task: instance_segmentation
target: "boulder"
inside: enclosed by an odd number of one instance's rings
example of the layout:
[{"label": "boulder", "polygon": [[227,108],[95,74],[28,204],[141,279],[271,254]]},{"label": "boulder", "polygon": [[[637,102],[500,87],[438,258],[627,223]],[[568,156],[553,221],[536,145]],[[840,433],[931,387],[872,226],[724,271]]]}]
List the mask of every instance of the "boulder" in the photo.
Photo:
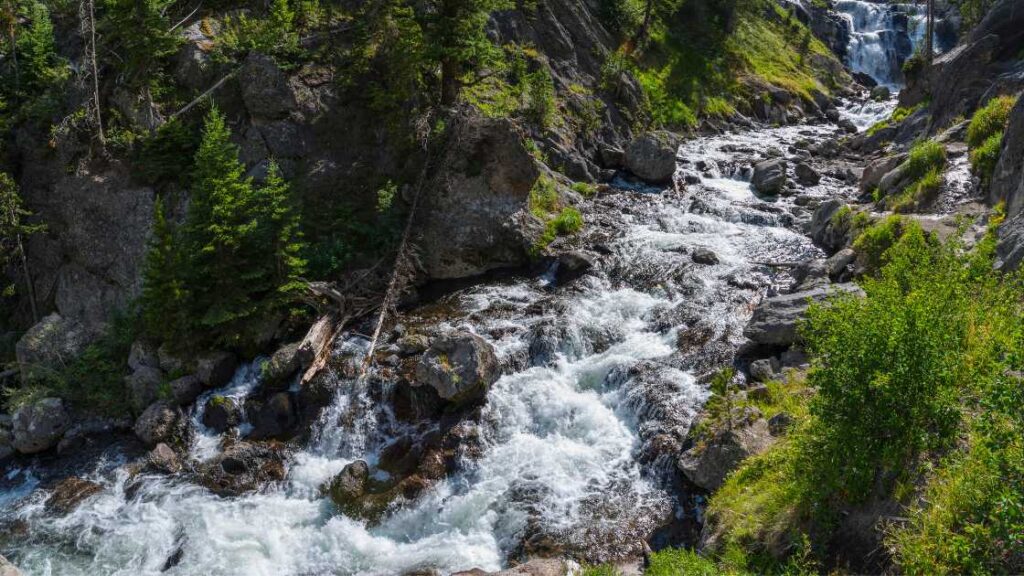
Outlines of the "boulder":
[{"label": "boulder", "polygon": [[13,445],[13,435],[8,426],[0,426],[0,462],[14,455],[16,451]]},{"label": "boulder", "polygon": [[254,439],[283,438],[293,433],[298,423],[298,415],[292,395],[287,392],[277,392],[264,400],[252,402],[247,408],[248,418],[253,427],[249,437]]},{"label": "boulder", "polygon": [[783,347],[791,346],[798,341],[797,325],[804,316],[810,304],[823,302],[833,296],[848,294],[863,295],[863,291],[854,284],[839,284],[824,288],[817,288],[810,290],[780,295],[765,299],[755,309],[751,319],[744,330],[744,335],[756,344]]},{"label": "boulder", "polygon": [[146,446],[155,447],[158,443],[177,444],[183,442],[187,429],[183,414],[177,406],[165,401],[160,401],[154,403],[145,410],[136,421],[134,429],[136,435]]},{"label": "boulder", "polygon": [[872,100],[881,101],[887,100],[892,97],[892,93],[888,87],[883,85],[879,85],[872,88],[870,96]]},{"label": "boulder", "polygon": [[[760,359],[750,363],[749,370],[750,377],[759,382],[767,382],[775,379],[777,371],[777,361],[773,359]],[[748,396],[750,396],[751,390],[748,390]]]},{"label": "boulder", "polygon": [[190,372],[193,367],[189,361],[181,357],[171,350],[166,343],[157,349],[157,355],[159,363],[159,368],[168,374],[174,375],[178,375]]},{"label": "boulder", "polygon": [[369,465],[364,461],[358,460],[345,466],[343,470],[334,477],[326,487],[327,494],[334,503],[342,512],[351,517],[361,517],[360,503],[362,498],[366,493],[369,480]]},{"label": "boulder", "polygon": [[236,496],[261,489],[268,483],[283,480],[286,475],[283,446],[277,443],[255,442],[242,441],[230,446],[220,454],[199,466],[197,473],[197,479],[200,484],[220,496]]},{"label": "boulder", "polygon": [[160,389],[164,382],[164,375],[159,369],[146,366],[142,366],[123,379],[135,414],[140,413],[159,398]]},{"label": "boulder", "polygon": [[849,271],[849,267],[853,264],[856,259],[856,252],[851,248],[844,248],[826,260],[826,271],[829,277],[832,281],[839,282],[845,281]]},{"label": "boulder", "polygon": [[807,232],[814,242],[822,247],[829,253],[833,253],[846,246],[850,240],[850,224],[835,216],[843,209],[844,204],[836,199],[830,199],[820,204],[816,209],[808,226]]},{"label": "boulder", "polygon": [[12,426],[13,445],[14,449],[23,454],[31,454],[41,452],[55,446],[70,426],[71,420],[62,400],[58,398],[43,398],[20,407],[14,412]]},{"label": "boulder", "polygon": [[713,431],[711,437],[682,453],[677,464],[679,468],[689,480],[699,487],[712,492],[721,487],[727,477],[745,459],[760,453],[767,449],[774,441],[767,422],[761,417],[751,422],[735,422],[732,429],[723,428]]},{"label": "boulder", "polygon": [[1024,212],[1003,223],[998,232],[999,239],[997,247],[997,268],[1004,271],[1013,271],[1019,269],[1024,261]]},{"label": "boulder", "polygon": [[295,97],[288,83],[288,78],[271,57],[258,53],[250,53],[243,64],[238,79],[246,109],[253,118],[267,120],[282,119],[297,108]]},{"label": "boulder", "polygon": [[782,158],[775,158],[760,162],[754,165],[754,169],[751,184],[754,190],[758,193],[772,195],[780,193],[783,189],[787,181],[787,172],[788,164],[786,160]]},{"label": "boulder", "polygon": [[811,259],[800,263],[791,272],[794,282],[791,289],[794,291],[803,291],[827,286],[830,284],[827,272],[827,262],[822,259]]},{"label": "boulder", "polygon": [[714,265],[719,263],[719,258],[717,254],[711,250],[703,247],[697,247],[691,255],[691,258],[694,263],[705,265]]},{"label": "boulder", "polygon": [[566,284],[584,275],[594,267],[595,263],[594,258],[588,253],[578,250],[574,250],[566,253],[559,254],[555,274],[555,281],[559,284]]},{"label": "boulder", "polygon": [[45,510],[52,514],[65,515],[73,510],[86,499],[102,491],[103,487],[97,483],[77,477],[71,477],[65,479],[56,485],[44,505]]},{"label": "boulder", "polygon": [[676,157],[680,143],[678,136],[666,131],[655,131],[646,133],[634,139],[626,146],[625,153],[626,168],[640,178],[653,184],[664,184],[670,182],[676,170]]},{"label": "boulder", "polygon": [[625,151],[617,147],[605,146],[600,148],[599,152],[602,165],[607,168],[617,169],[625,167],[626,159]]},{"label": "boulder", "polygon": [[523,144],[523,139],[515,124],[509,120],[460,115],[448,123],[452,138],[437,166],[444,166],[425,187],[417,228],[421,267],[428,278],[437,279],[463,278],[478,275],[494,269],[525,266],[531,262],[531,250],[544,231],[542,222],[530,214],[529,199],[542,174],[540,166]]},{"label": "boulder", "polygon": [[909,164],[906,161],[888,172],[880,179],[878,188],[882,196],[891,196],[899,193],[905,188],[912,183],[910,176]]},{"label": "boulder", "polygon": [[264,362],[261,367],[261,383],[267,390],[286,390],[291,383],[291,378],[299,369],[301,364],[299,352],[300,342],[282,345],[274,352],[270,359]]},{"label": "boulder", "polygon": [[769,431],[771,435],[776,437],[785,435],[792,426],[794,422],[793,416],[785,412],[781,412],[769,418],[768,424]]},{"label": "boulder", "polygon": [[169,385],[173,399],[178,405],[185,406],[193,403],[203,390],[203,385],[197,375],[187,375],[171,381]]},{"label": "boulder", "polygon": [[420,334],[406,334],[400,338],[397,342],[401,354],[408,356],[422,353],[428,349],[430,345],[430,340],[426,335]]},{"label": "boulder", "polygon": [[137,340],[131,344],[128,360],[128,366],[131,371],[136,371],[143,367],[160,369],[160,362],[157,350],[152,344],[141,340]]},{"label": "boulder", "polygon": [[796,178],[799,183],[805,186],[813,186],[819,184],[821,179],[821,175],[807,163],[801,162],[796,165],[795,172]]},{"label": "boulder", "polygon": [[17,362],[23,375],[31,375],[35,369],[45,370],[62,368],[79,355],[90,341],[92,337],[81,323],[76,320],[65,318],[53,312],[28,329],[18,341],[15,348]]},{"label": "boulder", "polygon": [[237,359],[234,354],[224,351],[216,351],[200,357],[196,363],[196,375],[201,383],[207,388],[217,388],[223,386],[231,381],[237,367]]},{"label": "boulder", "polygon": [[887,156],[871,161],[865,168],[860,181],[860,192],[863,194],[870,194],[875,188],[879,187],[882,178],[887,174],[905,161],[907,156],[905,153],[892,156]]},{"label": "boulder", "polygon": [[486,572],[480,569],[474,569],[466,571],[455,572],[450,576],[565,576],[571,573],[569,566],[564,560],[553,558],[535,558],[511,568],[494,572]]},{"label": "boulder", "polygon": [[222,433],[231,427],[238,426],[242,420],[242,410],[237,400],[230,397],[215,395],[210,398],[206,403],[203,413],[202,418],[203,425],[218,433]]},{"label": "boulder", "polygon": [[456,404],[465,404],[484,398],[489,388],[499,377],[500,367],[493,346],[482,338],[469,332],[457,332],[436,339],[417,365],[416,372],[417,386],[428,385],[434,388],[441,398]]},{"label": "boulder", "polygon": [[156,472],[167,474],[175,474],[181,471],[182,467],[181,460],[172,448],[164,443],[159,443],[146,455],[145,465],[146,469]]}]

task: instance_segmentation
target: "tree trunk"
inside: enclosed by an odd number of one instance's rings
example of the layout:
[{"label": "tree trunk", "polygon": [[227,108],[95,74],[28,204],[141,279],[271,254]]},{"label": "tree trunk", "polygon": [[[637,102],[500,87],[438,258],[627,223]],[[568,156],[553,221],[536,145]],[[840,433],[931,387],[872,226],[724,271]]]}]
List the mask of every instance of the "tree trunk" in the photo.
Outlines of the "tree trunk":
[{"label": "tree trunk", "polygon": [[26,252],[23,245],[22,237],[18,222],[18,215],[15,211],[13,203],[10,210],[10,217],[15,229],[15,239],[17,244],[17,248],[21,259],[21,263],[28,293],[31,312],[32,313],[33,323],[37,323],[39,318],[33,283],[31,277]]},{"label": "tree trunk", "polygon": [[643,21],[634,35],[631,43],[634,49],[638,49],[647,35],[650,25],[652,17],[654,0],[646,0],[645,5]]},{"label": "tree trunk", "polygon": [[91,62],[93,82],[93,90],[94,110],[97,127],[98,137],[101,147],[105,149],[105,136],[102,123],[101,110],[96,44],[95,17],[95,0],[86,0],[88,11],[88,21],[90,38],[89,47],[89,55]]},{"label": "tree trunk", "polygon": [[446,107],[452,106],[457,102],[460,90],[459,67],[457,63],[451,58],[444,58],[441,63],[441,106]]},{"label": "tree trunk", "polygon": [[933,44],[934,34],[935,0],[927,0],[926,34],[925,45],[925,60],[929,65],[932,63],[934,56],[934,48]]}]

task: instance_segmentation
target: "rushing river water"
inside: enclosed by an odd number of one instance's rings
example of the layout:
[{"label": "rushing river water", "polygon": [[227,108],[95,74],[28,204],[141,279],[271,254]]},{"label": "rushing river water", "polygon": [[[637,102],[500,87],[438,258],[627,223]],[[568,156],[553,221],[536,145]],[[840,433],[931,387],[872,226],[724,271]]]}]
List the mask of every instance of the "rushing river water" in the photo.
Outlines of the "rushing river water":
[{"label": "rushing river water", "polygon": [[[667,483],[674,457],[644,458],[661,434],[681,438],[709,392],[700,382],[715,365],[730,358],[754,303],[789,281],[771,262],[802,260],[820,253],[800,231],[817,199],[854,193],[848,185],[830,175],[792,198],[756,197],[749,184],[750,161],[786,152],[796,143],[834,137],[834,125],[811,125],[766,129],[692,140],[680,148],[679,180],[690,182],[682,191],[629,187],[597,196],[583,207],[590,224],[579,245],[602,248],[593,272],[568,286],[554,285],[551,275],[498,281],[468,288],[446,297],[443,325],[471,330],[495,345],[506,373],[491,389],[478,424],[481,452],[458,471],[373,527],[339,514],[319,487],[357,457],[373,464],[395,430],[384,407],[374,406],[367,393],[342,380],[328,416],[363,405],[363,418],[344,426],[326,416],[313,440],[289,459],[287,480],[258,493],[221,498],[179,476],[145,475],[130,480],[117,449],[95,463],[87,476],[105,488],[65,517],[48,514],[33,469],[8,470],[1,514],[9,530],[0,536],[0,548],[29,575],[240,575],[401,574],[416,570],[498,569],[527,532],[537,526],[565,547],[595,557],[613,556],[616,548],[634,543],[680,509]],[[219,451],[217,437],[202,428],[197,414],[192,458],[202,461]],[[222,393],[243,397],[258,384],[259,372],[245,365]],[[699,324],[709,332],[706,345],[682,350],[678,334]],[[338,354],[365,348],[365,341],[355,335],[337,342]],[[718,263],[696,264],[692,252],[703,247],[715,253]],[[411,310],[404,320],[414,319],[421,311]]]}]

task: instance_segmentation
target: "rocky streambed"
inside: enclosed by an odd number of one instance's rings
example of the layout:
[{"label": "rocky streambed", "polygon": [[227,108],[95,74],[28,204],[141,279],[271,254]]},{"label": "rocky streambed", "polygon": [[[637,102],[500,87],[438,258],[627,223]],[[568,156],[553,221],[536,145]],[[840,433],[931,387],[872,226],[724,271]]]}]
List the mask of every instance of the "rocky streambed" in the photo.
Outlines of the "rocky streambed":
[{"label": "rocky streambed", "polygon": [[[829,206],[858,195],[861,160],[836,144],[854,118],[862,124],[871,112],[851,107],[834,116],[777,128],[753,127],[687,141],[678,150],[678,170],[668,187],[653,187],[621,176],[580,203],[587,225],[584,231],[551,247],[558,254],[540,274],[496,276],[404,311],[389,325],[368,378],[358,378],[369,329],[358,325],[335,337],[328,369],[309,381],[294,375],[297,350],[242,365],[229,381],[201,394],[190,407],[163,406],[146,419],[149,447],[115,429],[66,456],[17,460],[0,478],[0,549],[27,574],[445,574],[476,568],[491,570],[536,557],[597,561],[636,559],[648,540],[658,545],[692,541],[698,528],[702,476],[684,456],[689,429],[708,394],[708,379],[738,357],[742,366],[766,359],[749,372],[762,375],[804,362],[800,354],[776,354],[790,345],[800,306],[848,278],[852,261],[827,256],[812,240],[827,237]],[[880,119],[892,106],[877,106]]]}]

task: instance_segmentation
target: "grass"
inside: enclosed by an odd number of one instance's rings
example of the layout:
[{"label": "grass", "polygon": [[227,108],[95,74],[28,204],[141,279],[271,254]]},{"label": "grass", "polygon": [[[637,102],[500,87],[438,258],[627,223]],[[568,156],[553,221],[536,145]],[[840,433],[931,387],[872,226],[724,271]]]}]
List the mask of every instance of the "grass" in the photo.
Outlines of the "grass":
[{"label": "grass", "polygon": [[909,153],[907,159],[902,166],[904,170],[904,177],[909,183],[896,193],[885,199],[885,204],[889,209],[899,213],[911,212],[933,201],[941,190],[942,180],[942,173],[947,161],[947,155],[944,145],[931,140],[923,140],[914,144]]},{"label": "grass", "polygon": [[1000,156],[1003,138],[1003,132],[993,134],[978,147],[970,151],[970,161],[973,172],[981,177],[983,181],[988,182],[993,175]]},{"label": "grass", "polygon": [[592,184],[585,182],[575,182],[571,187],[572,190],[577,193],[586,198],[594,196],[597,192],[597,187]]},{"label": "grass", "polygon": [[561,206],[556,185],[553,179],[542,175],[536,182],[530,193],[528,205],[531,214],[544,223],[544,231],[535,243],[532,249],[535,255],[539,253],[559,236],[573,235],[582,229],[584,223],[582,215],[576,208]]},{"label": "grass", "polygon": [[970,159],[972,171],[981,178],[983,182],[987,182],[991,179],[998,161],[1002,144],[1003,134],[1007,125],[1010,113],[1017,102],[1017,96],[1001,96],[991,100],[984,106],[976,111],[968,127],[967,141],[970,152]]},{"label": "grass", "polygon": [[881,121],[871,126],[866,132],[868,136],[873,136],[882,130],[890,127],[899,125],[909,116],[924,106],[923,103],[910,108],[899,107],[891,114],[890,118]]},{"label": "grass", "polygon": [[905,223],[902,217],[893,215],[873,224],[862,231],[853,243],[853,247],[857,252],[859,258],[869,271],[877,271],[884,263],[884,253],[895,244],[903,234],[905,227]]}]

